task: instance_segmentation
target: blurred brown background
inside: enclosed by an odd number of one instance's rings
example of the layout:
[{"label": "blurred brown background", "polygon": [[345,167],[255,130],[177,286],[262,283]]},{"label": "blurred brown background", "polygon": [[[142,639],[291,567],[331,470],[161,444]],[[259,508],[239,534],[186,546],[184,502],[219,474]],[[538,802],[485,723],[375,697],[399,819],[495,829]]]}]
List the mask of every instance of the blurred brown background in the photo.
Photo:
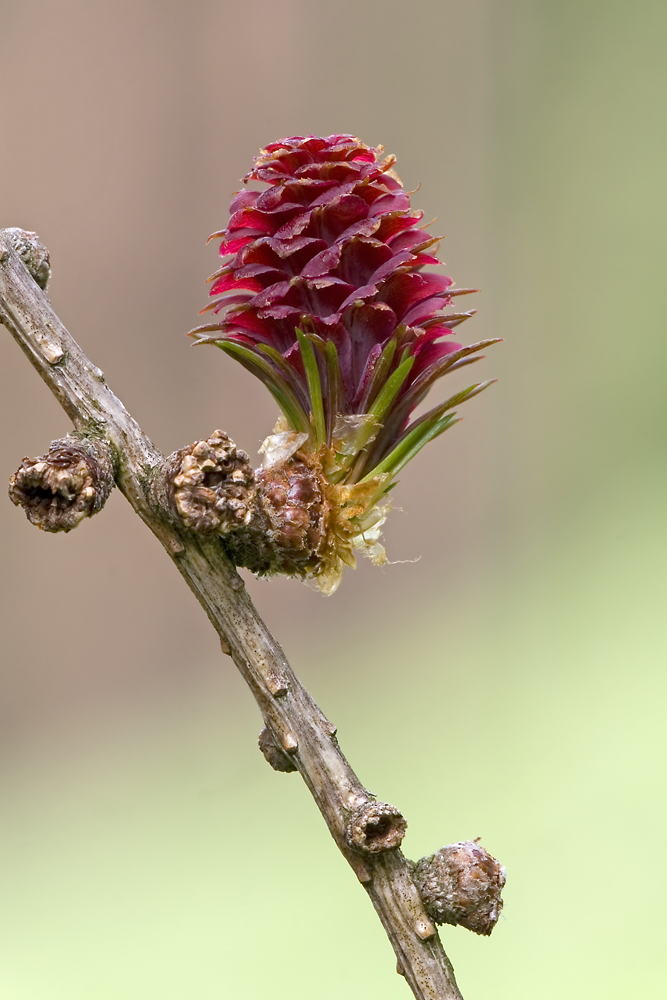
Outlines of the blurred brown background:
[{"label": "blurred brown background", "polygon": [[[413,857],[476,834],[508,867],[506,919],[488,942],[451,928],[442,934],[466,997],[658,997],[664,978],[664,876],[650,857],[664,833],[665,497],[664,307],[666,7],[652,0],[441,0],[308,1],[0,2],[0,225],[35,229],[52,253],[51,299],[61,318],[159,448],[167,453],[222,426],[251,455],[274,424],[274,405],[265,389],[218,351],[188,347],[217,257],[205,237],[225,224],[230,197],[260,147],[284,135],[350,132],[397,155],[399,176],[445,240],[441,253],[458,284],[482,288],[462,338],[505,337],[474,374],[501,381],[461,411],[465,421],[425,450],[403,474],[385,536],[391,567],[360,565],[330,600],[293,581],[248,582],[255,601],[308,686],[339,727],[342,746],[373,791],[402,807],[411,823],[406,848]],[[65,537],[39,534],[7,500],[0,504],[2,651],[0,690],[4,863],[0,994],[6,1000],[172,1000],[244,996],[406,996],[381,932],[297,780],[270,773],[253,745],[260,718],[201,612],[158,546],[118,493],[99,516]],[[8,335],[0,329],[0,469],[4,477],[68,430],[68,421]]]}]

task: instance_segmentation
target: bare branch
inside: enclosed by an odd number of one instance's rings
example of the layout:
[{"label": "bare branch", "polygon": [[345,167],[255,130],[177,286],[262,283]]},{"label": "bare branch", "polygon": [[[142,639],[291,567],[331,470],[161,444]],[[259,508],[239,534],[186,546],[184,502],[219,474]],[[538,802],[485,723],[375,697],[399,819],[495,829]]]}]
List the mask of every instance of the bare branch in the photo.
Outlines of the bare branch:
[{"label": "bare branch", "polygon": [[114,458],[116,483],[140,517],[154,533],[197,598],[254,695],[265,721],[266,733],[262,735],[263,751],[285,770],[298,769],[313,796],[338,847],[368,892],[397,956],[397,967],[419,1000],[461,1000],[452,969],[418,891],[411,866],[399,849],[406,822],[395,807],[377,801],[363,786],[338,747],[333,727],[291,669],[281,648],[255,610],[239,574],[225,554],[219,539],[197,534],[175,524],[172,513],[161,506],[151,485],[165,460],[106,384],[103,374],[87,358],[55,314],[47,298],[0,231],[0,318],[70,417],[77,432],[108,441]]}]

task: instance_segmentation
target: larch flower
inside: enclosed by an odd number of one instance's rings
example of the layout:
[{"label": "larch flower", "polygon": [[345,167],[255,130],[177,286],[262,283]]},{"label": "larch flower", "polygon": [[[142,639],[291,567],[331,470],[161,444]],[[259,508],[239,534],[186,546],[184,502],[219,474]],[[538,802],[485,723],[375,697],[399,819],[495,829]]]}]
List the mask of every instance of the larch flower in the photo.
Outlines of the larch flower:
[{"label": "larch flower", "polygon": [[283,414],[264,446],[264,466],[257,474],[264,526],[276,543],[277,556],[258,560],[236,543],[236,561],[261,573],[284,572],[313,580],[327,594],[336,588],[344,565],[354,565],[353,550],[360,550],[380,564],[385,558],[378,536],[389,507],[387,496],[402,468],[429,442],[457,422],[453,408],[491,385],[489,381],[473,384],[414,420],[411,416],[439,378],[481,358],[480,351],[497,340],[463,346],[451,340],[453,329],[474,313],[451,311],[453,298],[475,290],[453,288],[453,279],[428,269],[441,263],[435,254],[439,239],[428,234],[393,168],[395,159],[349,135],[290,137],[263,149],[243,182],[260,181],[269,186],[262,191],[245,188],[233,195],[229,225],[218,233],[223,264],[211,279],[213,321],[191,332],[197,342],[217,345],[265,383]]}]

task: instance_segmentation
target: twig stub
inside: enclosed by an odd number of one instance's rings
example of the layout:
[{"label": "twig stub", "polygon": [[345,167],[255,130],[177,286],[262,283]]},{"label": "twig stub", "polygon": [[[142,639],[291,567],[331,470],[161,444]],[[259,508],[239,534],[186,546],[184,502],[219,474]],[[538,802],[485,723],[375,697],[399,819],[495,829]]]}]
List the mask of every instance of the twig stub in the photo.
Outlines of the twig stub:
[{"label": "twig stub", "polygon": [[31,459],[25,458],[21,466],[10,478],[9,497],[15,505],[22,507],[31,523],[48,532],[68,532],[77,526],[82,520],[95,514],[104,506],[114,484],[113,467],[109,445],[104,441],[68,437],[52,442],[47,455]]},{"label": "twig stub", "polygon": [[401,844],[407,828],[407,822],[397,808],[390,804],[382,802],[370,802],[362,807],[353,817],[347,828],[346,837],[349,846],[364,853],[375,854],[396,848]]}]

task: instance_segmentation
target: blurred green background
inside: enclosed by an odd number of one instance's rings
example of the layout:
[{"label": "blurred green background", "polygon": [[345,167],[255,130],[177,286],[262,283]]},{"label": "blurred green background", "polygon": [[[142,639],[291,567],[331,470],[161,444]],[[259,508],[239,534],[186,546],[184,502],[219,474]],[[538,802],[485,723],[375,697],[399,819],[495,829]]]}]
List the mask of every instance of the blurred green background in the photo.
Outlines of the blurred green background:
[{"label": "blurred green background", "polygon": [[[205,236],[225,224],[228,200],[259,147],[284,135],[348,131],[397,154],[399,175],[445,239],[447,273],[482,290],[465,338],[505,337],[479,369],[500,382],[463,411],[465,422],[427,448],[404,473],[386,535],[390,559],[420,561],[350,572],[330,600],[293,581],[249,582],[251,592],[305,683],[339,729],[341,745],[368,788],[402,808],[409,821],[405,852],[415,859],[450,841],[476,837],[508,868],[504,915],[490,940],[447,927],[441,934],[466,1000],[663,997],[665,974],[665,665],[667,649],[665,321],[667,6],[652,0],[360,0],[247,0],[115,0],[111,3],[0,0],[0,51],[4,84],[0,110],[0,224],[36,229],[52,251],[54,308],[158,445],[169,452],[221,426],[251,453],[271,427],[275,413],[267,393],[217,351],[189,351],[182,334],[195,324],[216,257]],[[101,515],[66,537],[38,534],[7,500],[0,507],[2,570],[0,989],[2,1000],[192,1000],[409,996],[373,910],[333,845],[298,775],[275,775],[255,748],[260,715],[192,597],[119,494]],[[68,429],[66,419],[7,334],[0,337],[0,467],[3,477]]]}]

